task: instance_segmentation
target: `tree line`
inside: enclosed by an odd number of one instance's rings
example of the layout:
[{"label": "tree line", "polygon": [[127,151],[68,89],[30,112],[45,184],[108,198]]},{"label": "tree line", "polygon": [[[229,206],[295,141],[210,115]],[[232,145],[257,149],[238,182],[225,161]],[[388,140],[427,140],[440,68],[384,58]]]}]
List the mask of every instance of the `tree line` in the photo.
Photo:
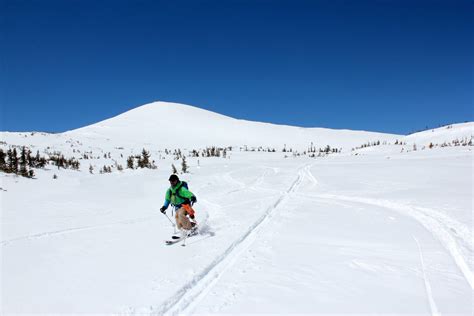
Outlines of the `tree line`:
[{"label": "tree line", "polygon": [[80,163],[74,158],[66,158],[61,153],[57,152],[52,154],[47,158],[40,155],[39,151],[37,151],[36,155],[32,155],[31,150],[24,145],[18,153],[17,147],[9,148],[6,152],[2,149],[0,149],[0,171],[2,172],[14,174],[32,179],[35,175],[34,168],[43,168],[50,163],[51,163],[59,168],[70,168],[76,170],[80,168]]}]

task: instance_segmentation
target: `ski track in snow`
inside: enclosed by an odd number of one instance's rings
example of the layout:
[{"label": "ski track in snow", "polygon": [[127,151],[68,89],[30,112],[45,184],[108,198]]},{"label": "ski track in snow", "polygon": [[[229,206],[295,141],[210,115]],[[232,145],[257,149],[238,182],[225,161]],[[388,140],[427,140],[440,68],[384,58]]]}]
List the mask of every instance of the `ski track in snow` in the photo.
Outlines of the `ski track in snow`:
[{"label": "ski track in snow", "polygon": [[127,225],[132,224],[149,221],[151,219],[155,216],[149,216],[149,217],[134,219],[130,219],[117,222],[99,225],[78,227],[54,231],[45,232],[24,236],[14,238],[0,242],[0,246],[6,246],[14,242],[26,240],[31,240],[43,238],[56,236],[57,235],[61,235],[83,231],[97,229],[107,227],[111,227],[119,225]]},{"label": "ski track in snow", "polygon": [[430,308],[432,316],[439,316],[441,315],[435,303],[432,292],[431,287],[431,285],[427,277],[424,261],[422,250],[419,241],[413,236],[412,236],[416,243],[419,251],[423,278]]},{"label": "ski track in snow", "polygon": [[474,276],[469,264],[472,264],[471,260],[474,250],[474,242],[472,233],[469,228],[439,211],[430,208],[407,205],[388,200],[347,196],[328,194],[319,194],[312,197],[319,198],[332,199],[355,202],[383,207],[393,210],[410,217],[416,220],[428,230],[433,236],[437,238],[449,253],[471,287],[474,290]]},{"label": "ski track in snow", "polygon": [[252,167],[245,168],[238,170],[225,173],[222,177],[225,180],[229,183],[237,185],[239,187],[236,189],[234,189],[225,193],[226,194],[234,193],[248,189],[256,191],[260,190],[277,191],[267,188],[263,188],[257,187],[262,184],[270,169],[271,169],[275,175],[281,171],[277,168],[263,166],[264,169],[261,175],[250,184],[248,185],[243,182],[236,179],[232,176],[232,174],[240,171],[249,169]]},{"label": "ski track in snow", "polygon": [[[202,271],[165,301],[158,307],[147,308],[142,310],[136,309],[129,309],[123,314],[137,314],[148,313],[154,315],[174,315],[182,313],[186,314],[193,310],[219,280],[226,271],[235,263],[242,253],[252,245],[262,230],[269,221],[277,209],[296,192],[304,178],[308,176],[309,165],[299,168],[297,177],[288,189],[280,194],[279,198],[271,205],[267,209],[261,217],[248,228],[246,232],[230,245],[227,249]],[[256,182],[259,183],[260,176]],[[266,175],[264,173],[261,177]]]},{"label": "ski track in snow", "polygon": [[307,168],[305,171],[307,175],[309,180],[314,184],[312,185],[318,186],[319,183],[312,173],[310,169],[312,168]]}]

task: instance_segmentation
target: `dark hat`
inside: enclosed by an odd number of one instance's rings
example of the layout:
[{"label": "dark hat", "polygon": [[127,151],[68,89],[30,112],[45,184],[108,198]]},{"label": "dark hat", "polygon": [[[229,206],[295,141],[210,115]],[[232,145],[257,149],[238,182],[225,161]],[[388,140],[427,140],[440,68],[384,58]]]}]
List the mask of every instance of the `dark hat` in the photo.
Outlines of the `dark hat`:
[{"label": "dark hat", "polygon": [[173,174],[169,177],[169,181],[179,181],[179,179],[177,175]]}]

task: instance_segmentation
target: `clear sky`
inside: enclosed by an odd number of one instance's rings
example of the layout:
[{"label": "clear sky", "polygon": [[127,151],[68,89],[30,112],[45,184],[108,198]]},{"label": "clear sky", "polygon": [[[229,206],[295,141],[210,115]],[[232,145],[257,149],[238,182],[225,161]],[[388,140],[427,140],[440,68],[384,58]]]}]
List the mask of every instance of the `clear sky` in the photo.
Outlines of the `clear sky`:
[{"label": "clear sky", "polygon": [[1,53],[1,130],[59,132],[81,127],[106,119],[143,104],[158,100],[189,104],[237,118],[308,127],[342,128],[407,134],[413,131],[444,124],[474,120],[473,107],[474,1],[401,1],[233,0],[198,1],[48,0],[0,0]]}]

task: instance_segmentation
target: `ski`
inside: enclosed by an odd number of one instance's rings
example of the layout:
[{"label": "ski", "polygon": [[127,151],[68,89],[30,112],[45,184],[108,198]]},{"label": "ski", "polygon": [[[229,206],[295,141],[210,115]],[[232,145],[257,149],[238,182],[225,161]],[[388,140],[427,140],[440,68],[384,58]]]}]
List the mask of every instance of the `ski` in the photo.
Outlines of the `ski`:
[{"label": "ski", "polygon": [[172,245],[177,243],[183,240],[184,238],[185,237],[172,236],[174,237],[178,237],[177,239],[167,240],[165,240],[165,244],[168,245]]},{"label": "ski", "polygon": [[[198,233],[197,229],[194,229],[190,231],[187,235],[187,237],[191,237],[197,235]],[[184,238],[181,236],[173,235],[171,238],[174,240],[180,239]]]},{"label": "ski", "polygon": [[[172,240],[176,240],[184,238],[181,236],[177,236],[175,235],[171,237]],[[187,238],[194,236],[198,234],[199,233],[195,232],[193,233],[189,233],[187,236]]]}]

